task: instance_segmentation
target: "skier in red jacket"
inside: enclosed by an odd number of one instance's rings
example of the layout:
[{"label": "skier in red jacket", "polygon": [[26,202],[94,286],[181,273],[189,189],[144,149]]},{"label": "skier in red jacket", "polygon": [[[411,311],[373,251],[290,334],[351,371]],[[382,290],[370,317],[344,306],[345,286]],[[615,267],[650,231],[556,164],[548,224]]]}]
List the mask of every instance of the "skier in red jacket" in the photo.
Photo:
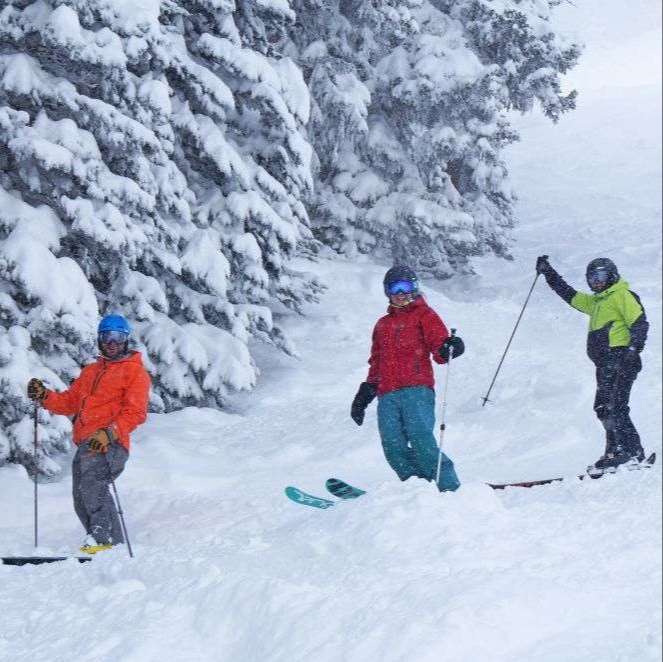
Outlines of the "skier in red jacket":
[{"label": "skier in red jacket", "polygon": [[[430,358],[441,364],[446,363],[453,347],[452,357],[456,358],[464,352],[464,344],[460,337],[450,335],[443,321],[427,304],[418,289],[418,281],[415,272],[407,266],[395,266],[387,272],[384,279],[384,291],[390,302],[387,314],[379,320],[374,328],[367,380],[362,383],[352,403],[351,416],[358,426],[363,423],[366,408],[374,398],[378,396],[378,425],[386,459],[402,481],[415,476],[431,481],[436,479],[439,451],[434,434],[435,408],[434,375]],[[460,486],[452,460],[442,452],[440,478],[437,487],[441,491],[453,491]]]}]

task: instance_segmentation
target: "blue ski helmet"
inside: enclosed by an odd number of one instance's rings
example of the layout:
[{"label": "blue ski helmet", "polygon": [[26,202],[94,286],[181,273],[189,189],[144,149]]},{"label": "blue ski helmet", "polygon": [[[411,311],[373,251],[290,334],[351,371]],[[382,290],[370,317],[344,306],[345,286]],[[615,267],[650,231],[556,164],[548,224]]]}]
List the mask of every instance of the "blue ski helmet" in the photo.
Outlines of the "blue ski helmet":
[{"label": "blue ski helmet", "polygon": [[128,322],[122,315],[112,314],[103,317],[98,326],[98,333],[106,331],[116,331],[130,335],[131,331],[131,328]]},{"label": "blue ski helmet", "polygon": [[388,298],[392,293],[390,290],[390,286],[400,282],[410,283],[412,287],[411,293],[415,296],[419,293],[418,279],[416,274],[413,269],[406,265],[396,265],[388,270],[385,275],[383,281],[383,286],[385,294]]},{"label": "blue ski helmet", "polygon": [[[129,345],[129,338],[131,331],[131,327],[125,318],[119,315],[106,315],[100,322],[98,326],[97,344],[101,354],[107,358],[115,359],[127,354]],[[120,354],[114,352],[108,354],[110,343],[122,343],[122,348]]]}]

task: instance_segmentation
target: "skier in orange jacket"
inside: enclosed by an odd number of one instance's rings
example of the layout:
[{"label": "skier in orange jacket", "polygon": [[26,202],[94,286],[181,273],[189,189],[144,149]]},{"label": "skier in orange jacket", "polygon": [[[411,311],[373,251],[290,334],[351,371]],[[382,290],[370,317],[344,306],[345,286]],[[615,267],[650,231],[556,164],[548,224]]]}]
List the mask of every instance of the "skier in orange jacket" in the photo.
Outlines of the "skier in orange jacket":
[{"label": "skier in orange jacket", "polygon": [[131,330],[127,321],[119,315],[109,315],[102,319],[98,328],[98,344],[101,354],[96,362],[85,367],[69,389],[60,393],[47,389],[39,379],[33,378],[28,382],[28,396],[42,404],[50,412],[74,417],[73,440],[78,448],[72,465],[73,495],[75,510],[88,535],[80,551],[92,554],[124,541],[116,507],[109,490],[110,483],[121,474],[128,458],[130,446],[130,433],[146,420],[150,385],[150,378],[142,363],[141,354],[127,348]]}]

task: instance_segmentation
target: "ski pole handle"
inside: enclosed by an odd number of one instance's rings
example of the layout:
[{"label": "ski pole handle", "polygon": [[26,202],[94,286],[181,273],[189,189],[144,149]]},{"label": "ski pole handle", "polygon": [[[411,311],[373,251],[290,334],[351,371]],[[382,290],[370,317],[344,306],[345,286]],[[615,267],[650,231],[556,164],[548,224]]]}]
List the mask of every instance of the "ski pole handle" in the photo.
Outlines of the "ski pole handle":
[{"label": "ski pole handle", "polygon": [[[447,384],[445,384],[445,402],[446,400],[446,388],[448,384],[448,370],[450,366],[451,361],[453,358],[454,351],[453,350],[453,343],[449,348],[449,356],[447,362],[447,375],[446,380]],[[456,335],[456,328],[450,328],[450,338],[454,338]]]}]

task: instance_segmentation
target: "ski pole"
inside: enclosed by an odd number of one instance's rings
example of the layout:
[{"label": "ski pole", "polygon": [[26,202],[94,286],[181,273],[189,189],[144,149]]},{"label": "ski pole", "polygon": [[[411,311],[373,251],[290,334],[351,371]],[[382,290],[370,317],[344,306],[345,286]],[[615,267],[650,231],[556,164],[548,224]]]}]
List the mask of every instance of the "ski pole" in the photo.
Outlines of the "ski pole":
[{"label": "ski pole", "polygon": [[35,401],[34,406],[34,411],[33,415],[34,421],[34,460],[35,464],[34,473],[34,545],[36,549],[38,546],[38,454],[38,415],[39,405],[38,401]]},{"label": "ski pole", "polygon": [[[445,379],[445,383],[443,391],[443,398],[441,412],[440,435],[438,451],[438,458],[436,476],[436,484],[439,488],[440,475],[441,471],[443,441],[446,425],[445,423],[447,399],[450,371],[451,361],[453,357],[453,345],[449,349],[449,354]],[[455,336],[456,329],[452,328],[450,338]]]},{"label": "ski pole", "polygon": [[486,394],[482,399],[483,400],[482,407],[488,402],[490,393],[494,385],[502,365],[508,352],[510,346],[523,315],[540,274],[537,273],[517,320],[515,325],[499,363],[490,385]]},{"label": "ski pole", "polygon": [[115,498],[117,505],[118,512],[124,537],[127,543],[130,558],[133,558],[133,554],[131,545],[125,521],[123,512],[120,501],[118,492],[114,480],[111,480],[111,484],[113,488]]},{"label": "ski pole", "polygon": [[106,455],[106,460],[108,468],[110,480],[114,495],[114,498],[120,521],[122,532],[126,542],[130,558],[133,558],[133,553],[124,518],[124,515],[115,482],[112,476],[110,464]]}]

